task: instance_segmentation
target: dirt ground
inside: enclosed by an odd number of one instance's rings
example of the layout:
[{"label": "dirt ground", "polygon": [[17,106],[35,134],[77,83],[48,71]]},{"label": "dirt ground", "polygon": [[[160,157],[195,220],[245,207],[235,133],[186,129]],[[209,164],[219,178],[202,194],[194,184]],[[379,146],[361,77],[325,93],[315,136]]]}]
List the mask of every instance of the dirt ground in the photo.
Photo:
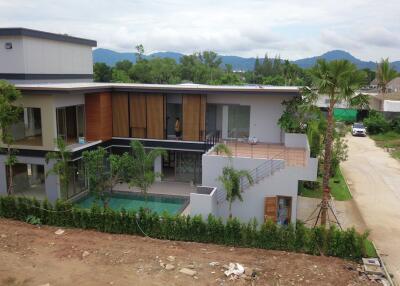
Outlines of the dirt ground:
[{"label": "dirt ground", "polygon": [[390,271],[395,277],[397,281],[400,281],[400,190],[400,162],[391,157],[389,153],[376,146],[373,140],[367,137],[353,137],[349,135],[347,137],[349,149],[348,160],[342,163],[343,174],[347,180],[352,194],[354,203],[356,204],[367,227],[371,232],[370,236],[376,245],[383,257]]},{"label": "dirt ground", "polygon": [[[354,263],[336,258],[312,256],[301,254],[253,249],[235,248],[206,244],[166,241],[127,235],[114,235],[76,229],[66,229],[62,235],[55,234],[58,228],[44,226],[39,228],[22,222],[0,219],[0,285],[14,286],[31,285],[37,286],[42,285],[96,285],[373,285],[360,280]],[[256,273],[256,277],[252,282],[251,275],[246,279],[228,280],[224,275],[223,265],[231,262],[238,262]],[[193,268],[198,273],[193,277],[178,272],[183,267]],[[167,270],[160,266],[160,261],[176,266],[174,270]],[[220,266],[210,266],[209,262],[218,262]],[[175,256],[174,262],[168,261],[168,256]]]}]

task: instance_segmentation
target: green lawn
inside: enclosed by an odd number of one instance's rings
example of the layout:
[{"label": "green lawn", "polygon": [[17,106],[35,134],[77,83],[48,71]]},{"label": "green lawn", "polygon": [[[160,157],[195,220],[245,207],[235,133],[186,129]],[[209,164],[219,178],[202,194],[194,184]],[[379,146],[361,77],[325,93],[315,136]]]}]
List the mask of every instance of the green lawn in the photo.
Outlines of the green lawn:
[{"label": "green lawn", "polygon": [[[340,170],[339,170],[338,174],[333,178],[330,179],[330,183],[329,184],[331,189],[331,193],[334,198],[339,201],[344,201],[349,200],[352,198],[349,190],[346,183]],[[301,196],[315,198],[322,198],[322,191],[321,189],[315,190],[309,189],[300,184],[299,191],[299,195]],[[318,180],[322,185],[322,178],[320,177],[319,176]]]},{"label": "green lawn", "polygon": [[381,134],[374,135],[370,135],[371,138],[376,142],[377,146],[384,148],[389,150],[390,154],[395,158],[400,159],[400,134],[392,131],[389,131],[389,132]]},{"label": "green lawn", "polygon": [[365,246],[367,255],[369,257],[377,257],[376,249],[375,248],[371,241],[367,239],[365,242]]}]

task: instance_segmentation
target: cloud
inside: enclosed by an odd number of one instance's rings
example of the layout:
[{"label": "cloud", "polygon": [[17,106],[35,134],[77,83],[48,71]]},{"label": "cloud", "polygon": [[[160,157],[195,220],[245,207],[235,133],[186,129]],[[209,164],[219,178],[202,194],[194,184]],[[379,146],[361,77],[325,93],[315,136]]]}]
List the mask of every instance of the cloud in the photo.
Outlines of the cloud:
[{"label": "cloud", "polygon": [[378,5],[373,0],[352,0],[337,2],[337,0],[309,0],[305,1],[291,0],[204,0],[200,1],[190,0],[98,0],[94,1],[74,0],[64,1],[42,0],[15,0],[0,2],[0,26],[20,26],[90,38],[98,41],[98,46],[123,51],[133,51],[136,44],[142,43],[147,52],[160,51],[174,51],[186,53],[205,50],[213,50],[223,54],[232,54],[244,56],[263,56],[266,52],[270,55],[280,54],[284,58],[293,59],[321,54],[330,49],[343,49],[365,59],[375,60],[384,57],[399,59],[398,51],[400,32],[400,22],[397,14],[400,9],[400,2],[396,0],[387,0]]}]

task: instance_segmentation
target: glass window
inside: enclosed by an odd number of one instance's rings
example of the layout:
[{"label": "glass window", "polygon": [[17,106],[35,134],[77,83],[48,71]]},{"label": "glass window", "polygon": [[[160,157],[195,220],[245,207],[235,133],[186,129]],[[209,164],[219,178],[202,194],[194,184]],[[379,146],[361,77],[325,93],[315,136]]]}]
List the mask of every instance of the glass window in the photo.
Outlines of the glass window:
[{"label": "glass window", "polygon": [[40,108],[34,108],[26,107],[23,109],[23,113],[21,113],[19,121],[11,126],[10,130],[13,137],[16,145],[20,145],[41,146],[42,144],[42,131],[41,112]]},{"label": "glass window", "polygon": [[56,109],[57,123],[57,136],[65,141],[67,145],[74,144],[78,143],[80,137],[85,137],[85,114],[83,105],[76,105],[78,106],[73,106],[58,108]]},{"label": "glass window", "polygon": [[250,120],[250,106],[233,105],[229,106],[228,113],[228,138],[249,138]]},{"label": "glass window", "polygon": [[[29,164],[18,163],[12,166],[12,173],[13,195],[20,196],[33,197],[39,200],[42,200],[46,198],[45,185],[45,173],[43,165]],[[10,170],[7,166],[7,186],[10,187]]]},{"label": "glass window", "polygon": [[277,224],[280,225],[287,225],[290,223],[291,215],[291,203],[292,199],[289,197],[278,197],[278,203],[277,220]]}]

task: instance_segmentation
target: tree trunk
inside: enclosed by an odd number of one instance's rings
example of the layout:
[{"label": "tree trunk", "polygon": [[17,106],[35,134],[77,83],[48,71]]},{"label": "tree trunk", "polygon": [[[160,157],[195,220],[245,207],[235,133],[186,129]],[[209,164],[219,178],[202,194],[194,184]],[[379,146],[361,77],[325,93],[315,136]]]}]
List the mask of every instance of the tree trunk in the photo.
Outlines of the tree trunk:
[{"label": "tree trunk", "polygon": [[333,120],[333,112],[334,102],[332,101],[328,109],[327,120],[327,128],[325,141],[324,162],[323,185],[322,183],[323,195],[321,206],[322,210],[321,211],[321,225],[325,226],[327,221],[328,203],[329,205],[330,195],[329,181],[330,177],[331,165],[332,150],[334,121]]},{"label": "tree trunk", "polygon": [[232,207],[232,203],[230,200],[229,205],[229,217],[231,220],[232,216],[232,209],[231,211]]},{"label": "tree trunk", "polygon": [[[11,164],[8,165],[9,169],[9,181],[8,194],[11,195],[14,193],[14,189],[13,172],[13,165]],[[9,144],[7,148],[8,154],[9,160],[11,156],[11,149]]]}]

